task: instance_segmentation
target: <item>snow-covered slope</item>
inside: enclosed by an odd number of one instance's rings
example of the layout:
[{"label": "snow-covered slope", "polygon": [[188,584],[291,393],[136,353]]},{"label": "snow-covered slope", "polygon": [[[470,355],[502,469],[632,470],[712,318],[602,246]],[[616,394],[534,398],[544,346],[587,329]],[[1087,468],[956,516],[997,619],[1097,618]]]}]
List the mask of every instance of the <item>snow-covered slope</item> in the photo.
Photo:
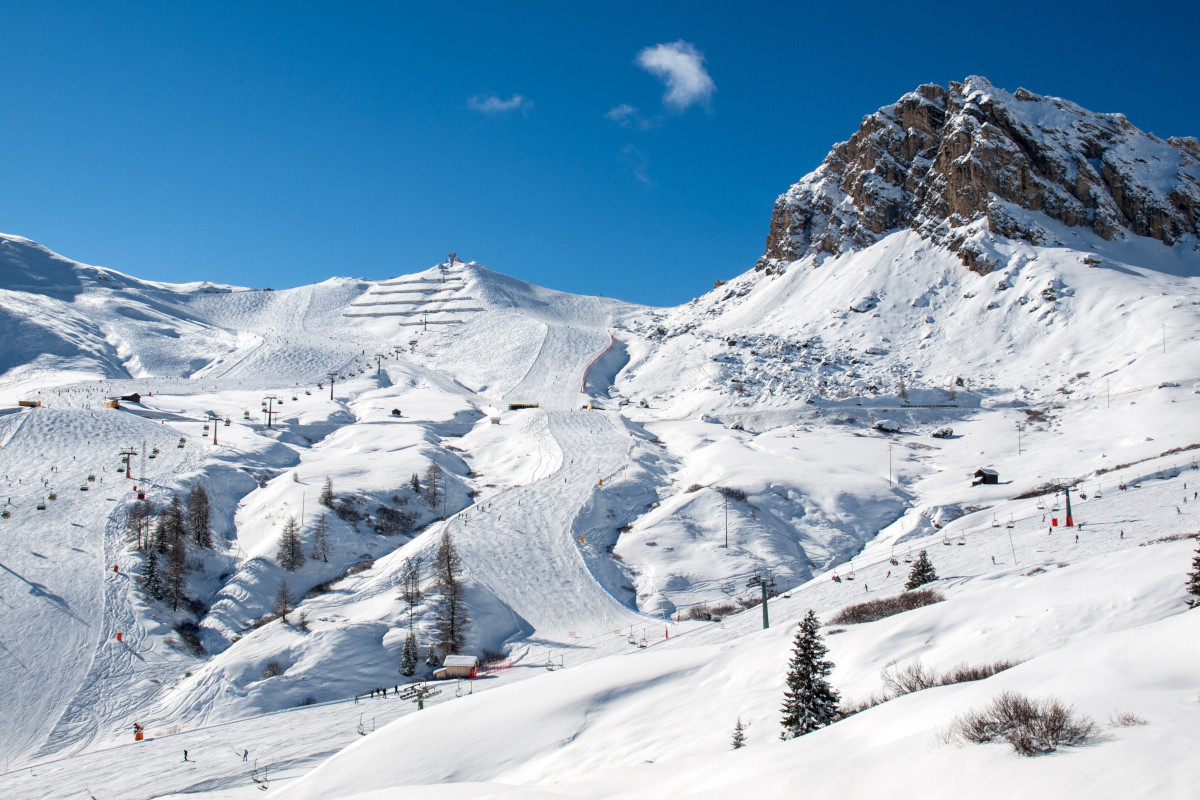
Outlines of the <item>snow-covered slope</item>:
[{"label": "snow-covered slope", "polygon": [[[425,796],[652,796],[717,793],[755,770],[766,790],[792,779],[797,768],[766,764],[789,746],[787,764],[875,762],[857,790],[890,796],[882,777],[913,763],[944,770],[961,758],[1000,796],[1040,780],[1063,782],[1073,766],[1007,775],[1010,760],[937,746],[935,732],[998,686],[1061,694],[1101,718],[1100,698],[1117,694],[1152,724],[1115,733],[1082,756],[1116,794],[1131,786],[1110,773],[1122,764],[1163,765],[1194,718],[1183,687],[1190,652],[1169,643],[1195,626],[1179,600],[1188,544],[1137,545],[1162,535],[1192,531],[1186,485],[1200,435],[1200,255],[1192,229],[1145,237],[1132,223],[1119,236],[1097,223],[1024,207],[1005,199],[1003,223],[1037,235],[1008,235],[993,216],[956,215],[944,231],[898,219],[835,247],[792,251],[678,308],[658,309],[543,289],[458,260],[379,282],[341,278],[281,291],[146,282],[67,259],[21,237],[0,236],[0,323],[9,334],[0,365],[0,458],[5,476],[0,667],[12,699],[0,704],[0,748],[19,771],[0,777],[2,796],[151,796],[165,792],[240,791],[252,768],[223,756],[167,768],[179,748],[256,748],[277,777],[294,778],[332,752],[321,726],[346,726],[371,689],[398,686],[402,648],[411,631],[424,651],[437,640],[438,593],[430,565],[444,533],[458,545],[470,618],[465,651],[504,659],[475,689],[446,684],[421,717],[394,702],[376,721],[405,718],[350,749],[297,786],[298,796],[359,796],[419,783]],[[948,602],[832,637],[836,684],[852,699],[876,691],[882,665],[919,656],[939,666],[1009,657],[1026,662],[979,685],[948,687],[884,704],[798,743],[770,744],[792,622],[810,607],[824,614],[855,599],[899,592],[906,556],[932,548]],[[212,498],[213,549],[189,544],[186,598],[177,606],[146,597],[126,521],[140,494],[160,508],[200,484]],[[955,123],[938,129],[940,148],[978,117],[1026,120],[1021,130],[1061,156],[1083,139],[1052,125],[1092,124],[1090,111],[967,82]],[[1056,484],[1070,484],[1086,534],[1047,534]],[[760,578],[791,596],[770,601],[776,627],[761,633],[759,609],[732,613],[753,601]],[[838,179],[857,176],[856,214],[888,193],[842,159]],[[293,572],[278,557],[281,532],[295,518],[306,556]],[[1145,151],[1145,135],[1104,117],[1108,148]],[[751,721],[755,752],[720,755],[737,714]],[[1082,658],[1104,662],[1096,677],[1072,683],[1063,667]],[[285,623],[271,614],[284,583],[296,611]],[[1135,658],[1121,674],[1119,652],[1142,648],[1163,666]],[[403,588],[415,568],[424,593],[409,606]],[[161,784],[137,778],[142,757],[165,775]],[[995,468],[999,484],[972,486],[978,468]],[[153,741],[129,746],[134,721],[147,726]],[[1186,196],[1194,168],[1179,160],[1176,181]],[[313,556],[319,527],[328,527],[329,553]],[[966,777],[944,784],[945,795],[968,793]],[[122,450],[134,450],[129,479],[117,465]],[[854,779],[823,776],[826,794]],[[879,118],[902,122],[906,99]],[[1188,142],[1159,144],[1185,160]],[[114,410],[106,399],[139,393]],[[1184,784],[1163,780],[1162,797]]]}]

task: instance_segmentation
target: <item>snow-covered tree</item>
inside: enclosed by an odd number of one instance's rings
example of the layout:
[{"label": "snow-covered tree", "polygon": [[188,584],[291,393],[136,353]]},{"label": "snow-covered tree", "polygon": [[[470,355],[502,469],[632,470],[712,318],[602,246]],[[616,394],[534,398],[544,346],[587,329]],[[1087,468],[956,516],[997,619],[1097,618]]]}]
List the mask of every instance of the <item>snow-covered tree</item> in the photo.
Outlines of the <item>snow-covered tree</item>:
[{"label": "snow-covered tree", "polygon": [[335,499],[331,477],[327,477],[321,492],[318,498],[320,504],[329,508],[333,508],[335,503]]},{"label": "snow-covered tree", "polygon": [[465,588],[461,579],[462,563],[454,547],[451,533],[447,530],[442,536],[435,558],[434,567],[438,582],[438,597],[436,626],[438,637],[437,647],[443,655],[460,653],[465,641],[465,633],[469,625],[465,596]]},{"label": "snow-covered tree", "polygon": [[297,571],[304,562],[304,555],[299,534],[299,527],[295,517],[289,517],[284,524],[276,554],[279,565],[284,569],[291,572]]},{"label": "snow-covered tree", "polygon": [[419,652],[415,634],[410,630],[405,640],[402,651],[399,672],[406,677],[410,677],[415,674],[419,658]]},{"label": "snow-covered tree", "polygon": [[155,546],[161,554],[169,554],[175,542],[183,538],[186,533],[186,528],[183,507],[179,500],[178,496],[173,496],[170,503],[164,507],[158,517],[154,531]]},{"label": "snow-covered tree", "polygon": [[430,646],[427,650],[424,662],[427,666],[434,667],[439,666],[438,649],[434,646]]},{"label": "snow-covered tree", "polygon": [[162,600],[164,592],[159,567],[159,557],[155,548],[149,548],[147,553],[145,562],[143,563],[140,577],[143,590],[148,597],[157,600]]},{"label": "snow-covered tree", "polygon": [[1187,601],[1189,606],[1193,608],[1200,607],[1200,545],[1198,545],[1196,555],[1192,563],[1193,569],[1188,575],[1187,591],[1192,597]]},{"label": "snow-covered tree", "polygon": [[170,547],[166,568],[163,578],[164,596],[171,601],[173,611],[178,610],[179,601],[186,599],[187,577],[189,569],[184,539],[180,536],[174,540]]},{"label": "snow-covered tree", "polygon": [[745,726],[739,716],[733,732],[731,744],[734,750],[743,748],[745,745]]},{"label": "snow-covered tree", "polygon": [[202,485],[198,483],[189,491],[186,499],[187,525],[197,545],[206,548],[212,546],[210,525],[211,517],[211,505],[206,491]]},{"label": "snow-covered tree", "polygon": [[278,586],[274,601],[273,612],[278,617],[287,623],[287,615],[292,609],[291,590],[286,578],[282,578]]},{"label": "snow-covered tree", "polygon": [[442,469],[435,463],[431,463],[425,473],[424,486],[424,500],[431,508],[435,508],[442,497],[442,493],[439,489],[439,481],[442,480]]},{"label": "snow-covered tree", "polygon": [[928,556],[927,551],[923,549],[919,554],[911,570],[905,586],[905,590],[911,590],[932,582],[938,580],[938,576]]},{"label": "snow-covered tree", "polygon": [[787,687],[784,697],[781,739],[785,740],[797,737],[830,724],[838,718],[839,695],[826,680],[834,665],[824,658],[828,650],[821,640],[818,620],[811,608],[801,623],[795,638],[792,656],[786,680]]},{"label": "snow-covered tree", "polygon": [[318,519],[314,527],[314,538],[311,556],[313,560],[320,560],[326,562],[333,549],[328,540],[329,525],[325,514],[321,514]]},{"label": "snow-covered tree", "polygon": [[415,494],[420,495],[422,491],[421,483],[418,475],[415,471],[410,478],[410,488]]}]

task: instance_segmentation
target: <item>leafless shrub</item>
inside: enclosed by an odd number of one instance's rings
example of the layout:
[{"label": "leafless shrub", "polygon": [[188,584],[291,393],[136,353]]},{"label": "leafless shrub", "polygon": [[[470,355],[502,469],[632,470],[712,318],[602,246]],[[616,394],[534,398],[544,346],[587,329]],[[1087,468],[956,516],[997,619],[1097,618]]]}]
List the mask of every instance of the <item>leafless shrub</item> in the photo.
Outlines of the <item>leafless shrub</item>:
[{"label": "leafless shrub", "polygon": [[886,693],[876,693],[857,701],[843,703],[840,709],[841,718],[846,718],[879,705],[891,699]]},{"label": "leafless shrub", "polygon": [[989,664],[975,665],[960,664],[941,674],[937,680],[937,686],[945,686],[985,679],[1015,666],[1022,662],[1007,660],[998,660]]},{"label": "leafless shrub", "polygon": [[938,685],[938,677],[932,670],[926,667],[918,660],[913,660],[901,666],[893,662],[884,667],[881,674],[887,697],[896,697],[929,688]]},{"label": "leafless shrub", "polygon": [[337,579],[335,578],[318,583],[307,591],[305,595],[305,599],[311,599],[329,591]]},{"label": "leafless shrub", "polygon": [[686,493],[693,493],[700,490],[705,487],[698,483],[693,483],[686,489]]},{"label": "leafless shrub", "polygon": [[1076,746],[1086,743],[1094,736],[1095,723],[1088,717],[1075,715],[1073,708],[1053,698],[1035,700],[1018,693],[1006,691],[995,698],[986,709],[972,711],[955,719],[950,728],[954,736],[967,742],[984,743],[1002,740],[1008,742],[1019,755],[1032,756],[1055,751],[1060,746]]},{"label": "leafless shrub", "polygon": [[681,614],[681,619],[686,620],[712,621],[713,616],[706,604],[692,606]]},{"label": "leafless shrub", "polygon": [[310,695],[306,697],[297,704],[300,707],[312,705],[316,705],[317,701],[315,697]]},{"label": "leafless shrub", "polygon": [[830,636],[846,632],[844,628],[832,628],[824,632],[826,636]]},{"label": "leafless shrub", "polygon": [[1165,536],[1139,543],[1139,547],[1161,543],[1191,539],[1197,539],[1200,535],[1197,533],[1180,533]]},{"label": "leafless shrub", "polygon": [[278,660],[271,660],[266,664],[262,674],[262,678],[266,679],[281,675],[284,671],[283,665]]},{"label": "leafless shrub", "polygon": [[838,625],[857,624],[875,621],[906,611],[943,601],[945,599],[943,595],[933,590],[924,589],[906,592],[897,596],[872,600],[845,607],[830,618],[828,623]]},{"label": "leafless shrub", "polygon": [[1025,576],[1033,576],[1039,574],[1045,573],[1046,569],[1040,566],[1037,566],[1024,573]]},{"label": "leafless shrub", "polygon": [[347,575],[354,575],[368,570],[373,568],[375,562],[372,558],[367,558],[350,567],[347,571]]},{"label": "leafless shrub", "polygon": [[1132,712],[1124,711],[1119,712],[1113,712],[1109,720],[1110,724],[1114,727],[1127,727],[1143,725],[1147,722],[1144,718]]},{"label": "leafless shrub", "polygon": [[480,657],[480,662],[482,666],[487,666],[503,662],[508,658],[508,654],[502,650],[484,650]]},{"label": "leafless shrub", "polygon": [[747,498],[747,493],[743,490],[735,488],[722,486],[715,489],[730,500],[739,501],[745,501]]}]

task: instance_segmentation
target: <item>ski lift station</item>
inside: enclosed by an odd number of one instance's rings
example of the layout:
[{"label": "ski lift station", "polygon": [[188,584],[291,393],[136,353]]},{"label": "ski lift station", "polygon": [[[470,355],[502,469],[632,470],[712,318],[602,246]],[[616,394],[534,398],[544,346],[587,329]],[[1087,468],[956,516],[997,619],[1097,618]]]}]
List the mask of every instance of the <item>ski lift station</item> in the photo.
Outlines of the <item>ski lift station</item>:
[{"label": "ski lift station", "polygon": [[999,476],[996,470],[989,468],[979,468],[973,475],[974,479],[971,485],[990,484],[999,484]]},{"label": "ski lift station", "polygon": [[460,678],[475,679],[477,672],[478,659],[474,656],[458,655],[447,655],[442,667],[434,671],[434,680],[442,680],[454,678]]}]

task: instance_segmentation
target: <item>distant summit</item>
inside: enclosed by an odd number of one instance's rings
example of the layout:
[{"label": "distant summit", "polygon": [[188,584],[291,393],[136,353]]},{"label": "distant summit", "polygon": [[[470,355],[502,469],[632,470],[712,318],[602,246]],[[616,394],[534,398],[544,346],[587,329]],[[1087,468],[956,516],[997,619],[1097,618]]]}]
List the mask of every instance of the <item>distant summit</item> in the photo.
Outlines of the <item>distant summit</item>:
[{"label": "distant summit", "polygon": [[972,269],[985,275],[995,267],[986,243],[993,234],[1041,245],[1055,242],[1033,211],[1067,226],[1087,226],[1106,240],[1136,234],[1171,244],[1200,233],[1200,144],[1195,137],[1160,138],[1137,129],[1121,114],[1096,114],[1066,100],[1036,95],[1022,88],[1010,94],[978,76],[945,87],[928,83],[868,116],[850,139],[835,146],[821,165],[776,200],[764,254],[756,269],[770,273],[789,262],[824,253],[837,254],[869,246],[890,230],[909,227],[930,241],[948,246]]}]

